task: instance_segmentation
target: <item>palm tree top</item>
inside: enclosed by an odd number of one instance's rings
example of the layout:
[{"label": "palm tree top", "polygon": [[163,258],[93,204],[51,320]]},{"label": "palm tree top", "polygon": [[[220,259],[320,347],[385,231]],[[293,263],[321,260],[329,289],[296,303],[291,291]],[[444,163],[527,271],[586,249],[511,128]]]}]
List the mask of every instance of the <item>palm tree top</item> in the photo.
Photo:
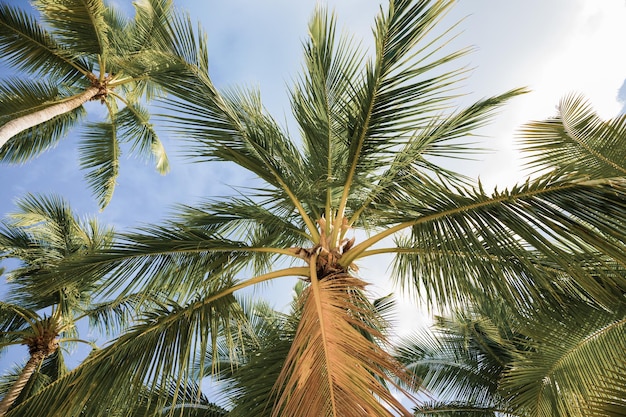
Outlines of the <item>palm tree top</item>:
[{"label": "palm tree top", "polygon": [[[4,104],[0,116],[0,160],[11,163],[24,163],[52,147],[81,121],[88,127],[80,143],[80,165],[86,172],[86,179],[103,209],[111,199],[118,174],[122,142],[134,154],[152,159],[161,175],[169,171],[169,164],[164,148],[150,120],[145,103],[163,95],[163,89],[152,80],[152,74],[161,71],[169,71],[174,59],[169,53],[172,34],[170,20],[174,12],[170,0],[153,0],[135,3],[135,19],[128,19],[103,1],[63,1],[36,0],[32,2],[37,14],[6,4],[0,4],[0,52],[4,61],[17,75],[3,77],[0,96]],[[103,121],[85,120],[86,111],[84,104],[90,101],[98,101],[104,106],[107,117]]]}]

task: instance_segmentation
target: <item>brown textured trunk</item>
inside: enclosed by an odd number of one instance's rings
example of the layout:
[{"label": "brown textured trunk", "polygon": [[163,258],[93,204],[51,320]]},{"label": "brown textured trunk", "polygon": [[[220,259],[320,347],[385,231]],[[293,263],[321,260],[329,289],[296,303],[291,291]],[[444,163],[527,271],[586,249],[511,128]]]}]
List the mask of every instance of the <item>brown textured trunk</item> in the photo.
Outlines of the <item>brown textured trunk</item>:
[{"label": "brown textured trunk", "polygon": [[65,101],[58,103],[39,111],[19,117],[8,122],[0,127],[0,148],[2,148],[8,140],[17,134],[60,115],[68,112],[77,108],[93,98],[99,93],[100,89],[96,86],[91,86],[81,93]]},{"label": "brown textured trunk", "polygon": [[46,352],[39,351],[32,354],[30,358],[22,370],[17,380],[10,389],[0,403],[0,417],[3,417],[18,397],[34,372],[40,365],[46,356]]}]

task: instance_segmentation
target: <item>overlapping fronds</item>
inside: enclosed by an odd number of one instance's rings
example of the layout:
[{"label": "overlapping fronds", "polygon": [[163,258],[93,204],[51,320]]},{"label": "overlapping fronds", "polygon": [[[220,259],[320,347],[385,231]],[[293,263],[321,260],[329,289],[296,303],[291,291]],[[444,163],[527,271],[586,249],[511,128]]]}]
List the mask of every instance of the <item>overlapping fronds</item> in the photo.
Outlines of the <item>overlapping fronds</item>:
[{"label": "overlapping fronds", "polygon": [[582,416],[589,415],[587,410],[596,409],[599,404],[609,405],[614,402],[613,391],[619,387],[611,382],[611,378],[615,378],[614,373],[626,360],[626,344],[624,337],[626,326],[623,303],[611,311],[597,309],[582,303],[573,303],[567,308],[556,308],[549,314],[536,312],[534,318],[521,332],[526,335],[528,347],[520,357],[513,360],[503,378],[501,392],[510,398],[511,404],[526,416],[551,416],[555,415]]},{"label": "overlapping fronds", "polygon": [[[83,309],[90,301],[90,292],[94,290],[95,284],[100,278],[88,277],[81,281],[71,281],[53,289],[50,284],[54,277],[49,276],[61,261],[76,258],[106,248],[112,241],[112,229],[101,226],[93,219],[79,219],[65,200],[55,195],[47,196],[29,194],[17,201],[18,210],[8,217],[0,230],[0,248],[1,258],[18,260],[19,264],[8,274],[10,285],[8,295],[9,299],[22,306],[36,310],[60,303],[73,309]],[[48,287],[50,291],[39,291],[41,287]]]},{"label": "overlapping fronds", "polygon": [[41,12],[45,23],[50,26],[53,36],[58,39],[61,43],[76,55],[104,55],[108,49],[106,33],[107,27],[103,17],[105,6],[101,0],[37,0],[33,3]]},{"label": "overlapping fronds", "polygon": [[592,416],[613,417],[621,417],[626,416],[626,360],[620,359],[621,362],[603,376],[601,385],[597,386],[588,403],[587,410],[588,415]]},{"label": "overlapping fronds", "polygon": [[[189,417],[230,417],[231,415],[228,410],[210,401],[200,390],[201,387],[193,380],[189,380],[179,389],[170,383],[165,383],[163,387],[156,387],[156,390],[150,390],[146,389],[141,395],[136,404],[132,405],[130,410],[126,410],[127,417],[145,417],[151,415],[171,415]],[[166,400],[161,402],[160,396],[165,396]]]},{"label": "overlapping fronds", "polygon": [[20,70],[35,74],[44,74],[48,76],[57,77],[61,80],[75,82],[81,80],[83,75],[87,72],[88,65],[78,60],[74,60],[56,40],[38,22],[35,18],[24,11],[1,3],[0,8],[0,54],[12,66]]},{"label": "overlapping fronds", "polygon": [[[141,315],[142,311],[149,309],[154,303],[153,299],[147,300],[145,295],[133,294],[125,297],[121,297],[111,301],[95,303],[91,305],[82,313],[89,321],[90,326],[96,329],[102,334],[109,336],[115,336],[127,328],[132,323],[137,316]],[[158,301],[158,296],[154,298]]]},{"label": "overlapping fronds", "polygon": [[[42,416],[69,416],[84,413],[94,416],[107,416],[114,409],[124,414],[136,404],[128,399],[139,398],[146,387],[155,393],[164,381],[171,381],[171,395],[160,397],[158,411],[170,401],[176,403],[178,397],[183,395],[188,378],[192,373],[193,364],[221,334],[233,328],[232,321],[245,320],[241,308],[233,296],[220,294],[223,287],[216,286],[212,292],[207,292],[183,305],[172,302],[164,303],[160,307],[144,314],[135,326],[104,349],[93,352],[79,367],[16,407],[12,412],[11,416],[27,416],[35,412]],[[230,334],[230,346],[237,344],[237,334]],[[174,415],[180,411],[173,407],[165,415]]]},{"label": "overlapping fronds", "polygon": [[[510,327],[512,317],[506,317],[507,322],[506,327],[499,327],[484,313],[456,313],[454,318],[438,317],[431,332],[425,330],[403,341],[397,349],[397,355],[400,360],[422,385],[423,389],[434,399],[418,406],[415,410],[417,415],[462,415],[493,416],[496,411],[507,415],[508,404],[498,391],[502,374],[512,360],[518,355],[513,332]],[[499,314],[503,312],[491,308],[490,314]]]},{"label": "overlapping fronds", "polygon": [[[398,221],[411,225],[411,236],[400,240],[395,273],[402,281],[414,276],[413,284],[404,283],[408,288],[412,285],[423,288],[428,297],[442,303],[458,301],[466,299],[461,294],[471,295],[478,287],[489,295],[493,291],[512,300],[540,300],[542,291],[551,287],[560,274],[564,274],[590,296],[607,306],[615,302],[614,295],[602,288],[595,274],[603,275],[612,281],[625,261],[622,235],[625,215],[625,182],[619,179],[594,182],[578,180],[551,174],[511,189],[489,196],[477,190],[461,194],[440,189],[429,195],[426,187],[422,187],[423,198],[415,200],[421,205],[411,210],[407,205]],[[595,271],[580,263],[580,256],[594,257],[602,254],[613,259],[612,268]],[[412,214],[417,220],[409,220]]]},{"label": "overlapping fronds", "polygon": [[250,317],[250,326],[248,332],[243,334],[244,340],[239,348],[241,352],[241,362],[234,364],[230,360],[230,367],[222,366],[223,377],[222,382],[228,387],[224,390],[233,406],[228,416],[235,417],[244,417],[252,415],[259,417],[269,417],[272,413],[273,404],[276,400],[277,394],[273,387],[280,373],[291,346],[298,324],[299,316],[295,311],[289,315],[279,313],[260,303],[256,303]]},{"label": "overlapping fronds", "polygon": [[[489,117],[503,104],[513,97],[526,91],[522,89],[515,89],[500,96],[487,98],[477,102],[446,117],[440,116],[433,116],[429,125],[415,132],[403,146],[396,150],[386,152],[393,157],[385,167],[385,170],[379,176],[370,178],[375,181],[361,185],[368,195],[363,201],[355,201],[354,205],[351,224],[358,221],[366,225],[370,223],[374,226],[378,223],[385,224],[389,221],[382,212],[376,213],[378,208],[403,207],[406,201],[415,201],[416,193],[429,192],[426,184],[432,182],[432,177],[443,177],[453,185],[469,181],[462,176],[432,162],[429,157],[443,157],[466,156],[476,151],[467,143],[458,142],[459,139],[467,140],[467,136],[471,136],[473,131],[486,123]],[[362,217],[369,215],[373,216],[371,221]]]}]

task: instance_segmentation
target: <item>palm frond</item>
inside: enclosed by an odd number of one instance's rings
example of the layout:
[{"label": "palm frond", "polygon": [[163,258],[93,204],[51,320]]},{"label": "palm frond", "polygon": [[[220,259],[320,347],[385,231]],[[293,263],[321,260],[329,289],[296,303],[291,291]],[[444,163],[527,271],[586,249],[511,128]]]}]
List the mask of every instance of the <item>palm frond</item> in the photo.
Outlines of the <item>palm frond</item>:
[{"label": "palm frond", "polygon": [[364,201],[352,201],[353,209],[350,223],[354,224],[359,220],[366,224],[372,223],[366,218],[359,218],[363,215],[367,216],[370,207],[374,207],[375,212],[377,205],[397,206],[414,197],[413,190],[416,186],[415,181],[419,183],[440,177],[455,184],[465,179],[462,175],[441,167],[430,161],[427,157],[453,157],[457,155],[467,156],[473,151],[469,144],[463,144],[460,140],[472,135],[472,132],[485,124],[498,108],[511,98],[527,91],[523,89],[516,89],[495,97],[486,98],[448,116],[432,117],[431,123],[415,133],[400,149],[393,151],[393,156],[384,172],[369,179],[367,183],[360,185],[368,194]]},{"label": "palm frond", "polygon": [[626,115],[621,115],[611,120],[605,121],[598,117],[588,102],[581,95],[570,95],[561,100],[556,117],[543,121],[529,123],[520,130],[519,140],[526,155],[526,166],[534,171],[555,168],[574,170],[591,178],[623,177],[626,173],[626,151],[623,145],[624,137],[626,137]]},{"label": "palm frond", "polygon": [[363,284],[360,280],[348,276],[336,275],[319,281],[312,277],[311,285],[302,295],[302,316],[290,351],[276,386],[280,394],[271,416],[283,415],[390,416],[395,412],[405,416],[410,414],[380,381],[390,381],[387,371],[394,373],[403,380],[402,372],[393,358],[380,346],[364,337],[361,331],[375,335],[380,341],[384,337],[369,326],[361,317],[368,317],[373,321],[371,309],[364,308],[357,295]]},{"label": "palm frond", "polygon": [[169,170],[169,161],[164,147],[152,125],[149,121],[150,117],[146,109],[137,104],[127,103],[127,106],[116,115],[119,132],[123,136],[124,140],[132,142],[132,146],[131,151],[136,151],[141,157],[149,157],[154,161],[157,171],[161,174],[166,174]]},{"label": "palm frond", "polygon": [[[345,37],[335,41],[335,19],[324,8],[318,7],[309,24],[309,38],[304,46],[305,58],[305,72],[291,94],[291,101],[294,114],[300,126],[305,147],[305,158],[307,162],[308,180],[322,190],[341,186],[346,175],[348,143],[346,139],[350,133],[346,132],[355,104],[352,100],[362,81],[357,76],[364,59],[363,53],[353,46],[351,40]],[[314,190],[312,194],[318,194],[316,217],[328,210],[328,205],[337,206],[339,202],[327,201],[323,191]]]},{"label": "palm frond", "polygon": [[277,394],[273,387],[280,374],[284,363],[290,349],[297,325],[297,318],[292,315],[283,315],[271,310],[266,306],[256,304],[250,320],[251,334],[246,338],[242,348],[242,362],[231,368],[225,367],[224,377],[223,381],[228,387],[224,390],[234,405],[229,415],[233,417],[243,417],[252,415],[260,417],[270,417]]},{"label": "palm frond", "polygon": [[524,413],[535,416],[551,416],[555,414],[577,416],[588,415],[586,411],[591,401],[599,401],[603,389],[607,388],[605,402],[610,403],[612,394],[610,386],[604,385],[614,370],[626,361],[626,345],[623,337],[626,326],[626,322],[623,306],[617,306],[614,311],[601,310],[580,302],[573,303],[567,308],[556,308],[549,314],[536,313],[536,318],[521,331],[527,335],[526,343],[528,347],[522,357],[513,361],[503,377],[501,392],[510,399],[512,405]]},{"label": "palm frond", "polygon": [[[206,43],[195,32],[189,21],[179,20],[175,22],[180,28],[179,44],[173,48],[179,59],[170,72],[165,71],[154,74],[154,78],[176,97],[167,101],[164,106],[177,112],[176,118],[171,118],[172,125],[185,136],[194,138],[190,148],[190,155],[200,160],[214,160],[231,161],[254,173],[282,194],[281,198],[293,205],[303,218],[314,240],[318,239],[316,226],[305,206],[308,201],[306,197],[300,199],[299,189],[308,185],[302,176],[305,171],[299,152],[263,107],[258,93],[254,91],[235,90],[223,95],[218,92],[208,76]],[[309,202],[310,207],[318,206]],[[175,74],[176,80],[170,78]]]},{"label": "palm frond", "polygon": [[[593,182],[556,174],[546,174],[538,179],[489,196],[480,190],[452,192],[436,184],[416,181],[412,197],[401,206],[384,207],[385,213],[401,214],[387,221],[400,224],[356,246],[341,259],[341,264],[355,261],[362,249],[386,236],[411,227],[411,236],[401,243],[400,248],[390,250],[397,253],[396,276],[401,277],[407,288],[424,288],[427,296],[441,303],[460,301],[472,296],[477,285],[487,294],[503,285],[498,293],[513,302],[521,300],[538,300],[542,298],[540,290],[550,288],[554,277],[543,268],[538,268],[535,260],[538,255],[568,274],[576,285],[599,302],[609,305],[615,302],[614,296],[599,284],[593,272],[579,263],[579,256],[605,256],[622,265],[626,264],[623,255],[624,182],[618,179]],[[606,271],[603,267],[595,271],[610,280],[618,279],[618,270]],[[411,275],[415,280],[411,285],[404,280]],[[412,208],[408,203],[419,201],[419,207]]]},{"label": "palm frond", "polygon": [[[34,4],[42,14],[44,20],[51,29],[54,37],[65,47],[77,55],[97,55],[106,56],[108,49],[106,33],[108,29],[103,16],[106,4],[101,0],[64,0],[60,2],[56,0],[36,0]],[[104,67],[99,70],[105,73]]]},{"label": "palm frond", "polygon": [[[348,130],[349,153],[344,157],[350,162],[339,212],[343,212],[352,183],[360,176],[373,172],[386,160],[381,154],[392,147],[398,140],[403,141],[414,131],[429,123],[432,117],[449,106],[455,84],[460,80],[463,70],[455,68],[445,71],[446,65],[463,55],[466,51],[447,53],[443,51],[450,28],[437,36],[431,32],[452,4],[452,1],[416,1],[400,0],[390,2],[388,11],[380,13],[375,25],[376,56],[373,63],[367,65],[362,86],[353,99],[359,106],[352,118]],[[365,182],[364,177],[357,182]],[[435,76],[435,67],[439,71]]]},{"label": "palm frond", "polygon": [[84,138],[79,146],[81,168],[87,170],[85,177],[88,184],[97,198],[100,208],[105,208],[111,200],[119,171],[120,148],[117,135],[116,124],[103,122],[99,123],[90,123],[88,131],[84,134]]},{"label": "palm frond", "polygon": [[59,43],[37,22],[35,18],[24,11],[5,4],[0,4],[0,53],[10,66],[32,74],[45,74],[66,81],[74,82],[83,78],[83,74],[88,72],[88,66],[85,62],[71,57]]},{"label": "palm frond", "polygon": [[462,410],[466,406],[479,406],[487,410],[507,408],[507,402],[497,393],[501,375],[509,362],[515,357],[518,348],[511,342],[512,336],[510,330],[497,328],[489,318],[482,315],[457,313],[453,318],[437,317],[434,327],[431,332],[423,331],[401,342],[397,350],[397,355],[400,360],[421,384],[422,388],[435,398],[446,403],[454,403]]},{"label": "palm frond", "polygon": [[601,384],[595,388],[595,392],[591,394],[591,398],[586,411],[590,416],[599,417],[621,417],[626,416],[626,361],[623,361],[607,372],[602,378]]}]

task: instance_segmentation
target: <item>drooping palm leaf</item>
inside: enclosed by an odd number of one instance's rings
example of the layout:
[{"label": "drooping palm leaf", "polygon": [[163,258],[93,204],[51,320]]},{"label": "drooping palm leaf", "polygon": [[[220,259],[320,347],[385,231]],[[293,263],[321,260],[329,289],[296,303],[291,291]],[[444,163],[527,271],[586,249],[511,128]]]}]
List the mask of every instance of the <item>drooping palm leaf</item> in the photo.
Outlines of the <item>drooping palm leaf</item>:
[{"label": "drooping palm leaf", "polygon": [[143,107],[127,103],[126,107],[117,114],[117,118],[118,128],[123,135],[134,140],[132,145],[131,152],[134,151],[142,157],[146,157],[150,156],[155,162],[155,166],[158,172],[165,175],[170,169],[167,155],[164,147],[152,125],[149,123],[149,115]]},{"label": "drooping palm leaf", "polygon": [[388,372],[402,379],[406,378],[395,360],[380,346],[364,337],[361,330],[383,341],[384,337],[366,323],[359,315],[370,316],[372,311],[365,308],[357,294],[364,284],[357,279],[347,276],[337,275],[318,280],[313,276],[310,287],[302,294],[302,316],[290,351],[276,386],[280,394],[271,416],[294,415],[362,416],[368,415],[391,416],[394,412],[405,416],[410,414],[380,381],[391,381]]}]

